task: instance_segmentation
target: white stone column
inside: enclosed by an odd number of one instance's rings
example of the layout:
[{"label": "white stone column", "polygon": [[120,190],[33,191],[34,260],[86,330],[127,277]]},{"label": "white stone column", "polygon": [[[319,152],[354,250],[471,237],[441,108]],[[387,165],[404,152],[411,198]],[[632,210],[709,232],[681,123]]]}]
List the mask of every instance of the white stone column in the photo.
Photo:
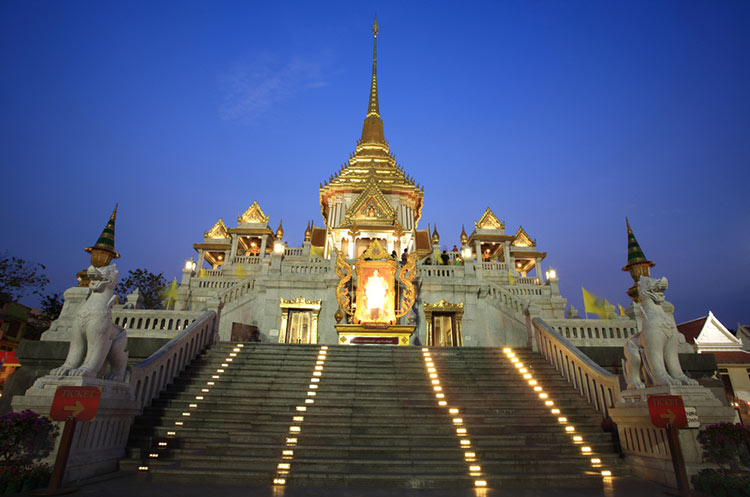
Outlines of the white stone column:
[{"label": "white stone column", "polygon": [[268,235],[263,235],[261,238],[261,245],[260,249],[259,256],[262,260],[265,256],[266,251],[267,247],[267,243]]},{"label": "white stone column", "polygon": [[544,284],[544,275],[542,271],[541,258],[537,258],[536,257],[535,262],[536,273],[539,280],[540,284]]},{"label": "white stone column", "polygon": [[237,255],[237,251],[238,245],[239,235],[235,234],[236,235],[232,235],[232,239],[229,264],[230,263],[234,264],[234,259]]},{"label": "white stone column", "polygon": [[505,262],[508,267],[515,273],[515,269],[514,265],[515,265],[513,261],[511,261],[509,246],[508,242],[503,242],[503,250]]},{"label": "white stone column", "polygon": [[200,248],[199,252],[199,256],[197,266],[196,266],[198,271],[200,272],[200,271],[203,267],[203,265],[205,258],[204,250]]}]

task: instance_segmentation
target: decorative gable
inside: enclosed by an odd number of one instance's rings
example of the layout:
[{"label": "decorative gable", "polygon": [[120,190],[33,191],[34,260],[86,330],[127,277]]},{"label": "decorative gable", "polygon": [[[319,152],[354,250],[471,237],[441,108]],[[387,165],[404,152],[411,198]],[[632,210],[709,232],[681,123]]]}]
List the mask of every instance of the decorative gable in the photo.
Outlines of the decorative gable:
[{"label": "decorative gable", "polygon": [[532,240],[530,237],[520,225],[514,237],[514,239],[511,245],[521,247],[536,247],[536,240]]},{"label": "decorative gable", "polygon": [[252,223],[267,224],[269,219],[264,213],[256,201],[254,201],[252,205],[242,214],[238,216],[238,223],[242,224],[245,223]]},{"label": "decorative gable", "polygon": [[204,238],[209,239],[230,239],[230,235],[228,234],[227,229],[221,217],[217,222],[209,231],[204,233]]},{"label": "decorative gable", "polygon": [[378,186],[373,176],[371,175],[365,188],[346,211],[345,221],[350,224],[365,225],[377,225],[386,224],[393,225],[396,221],[396,213],[392,206]]},{"label": "decorative gable", "polygon": [[489,207],[488,207],[483,214],[479,220],[474,223],[476,229],[496,229],[505,230],[505,225],[494,214]]},{"label": "decorative gable", "polygon": [[742,340],[736,337],[709,311],[702,328],[695,339],[694,343],[699,352],[710,351],[733,350],[740,350],[742,346]]}]

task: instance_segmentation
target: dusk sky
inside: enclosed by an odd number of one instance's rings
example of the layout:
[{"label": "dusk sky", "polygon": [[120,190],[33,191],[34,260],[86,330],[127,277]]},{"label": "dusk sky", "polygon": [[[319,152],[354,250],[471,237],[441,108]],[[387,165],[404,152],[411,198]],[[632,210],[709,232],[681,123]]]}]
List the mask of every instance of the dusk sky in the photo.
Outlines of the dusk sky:
[{"label": "dusk sky", "polygon": [[0,136],[2,252],[47,265],[51,293],[76,285],[75,274],[90,263],[84,248],[95,243],[117,201],[116,245],[121,276],[139,266],[178,280],[185,260],[197,256],[192,247],[221,216],[230,227],[255,199],[269,217],[274,231],[282,219],[288,246],[300,246],[308,220],[322,227],[317,187],[344,163],[355,147],[366,112],[371,70],[373,14],[378,15],[378,87],[386,137],[399,164],[426,189],[420,228],[436,224],[445,248],[458,244],[462,224],[470,234],[474,223],[489,206],[513,235],[520,224],[548,255],[542,266],[557,268],[563,296],[582,312],[581,287],[626,306],[632,278],[621,270],[627,256],[626,215],[646,256],[656,263],[651,275],[669,277],[668,300],[675,304],[678,323],[713,312],[731,330],[750,316],[750,2],[675,1],[363,2],[151,2],[3,0],[0,4]]}]

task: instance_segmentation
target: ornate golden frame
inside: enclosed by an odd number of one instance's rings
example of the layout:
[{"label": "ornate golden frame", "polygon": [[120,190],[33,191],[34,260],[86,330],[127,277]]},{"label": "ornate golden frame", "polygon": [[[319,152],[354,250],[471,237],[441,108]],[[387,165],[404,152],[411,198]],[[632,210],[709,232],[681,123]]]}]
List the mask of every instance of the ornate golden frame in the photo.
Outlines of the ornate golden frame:
[{"label": "ornate golden frame", "polygon": [[426,338],[427,346],[436,346],[432,342],[433,312],[455,314],[455,323],[457,332],[458,344],[455,346],[463,346],[463,341],[462,318],[464,310],[464,303],[452,304],[443,299],[438,302],[433,304],[427,303],[424,304],[424,309],[426,325]]},{"label": "ornate golden frame", "polygon": [[292,300],[280,299],[281,317],[281,322],[279,332],[278,343],[285,343],[286,332],[288,321],[289,311],[293,309],[300,310],[308,310],[312,311],[310,335],[310,343],[314,344],[318,342],[318,336],[317,329],[322,300],[308,300],[301,296]]}]

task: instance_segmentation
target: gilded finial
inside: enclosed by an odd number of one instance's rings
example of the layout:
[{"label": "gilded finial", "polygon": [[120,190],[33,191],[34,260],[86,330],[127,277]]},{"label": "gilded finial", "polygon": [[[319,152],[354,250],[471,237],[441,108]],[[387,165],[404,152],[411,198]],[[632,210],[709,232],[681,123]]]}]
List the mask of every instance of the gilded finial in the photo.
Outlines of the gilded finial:
[{"label": "gilded finial", "polygon": [[379,31],[377,20],[377,15],[375,15],[372,31],[375,37],[376,37]]},{"label": "gilded finial", "polygon": [[433,230],[432,237],[432,241],[433,245],[435,245],[439,244],[439,234],[438,234],[436,225],[435,225]]},{"label": "gilded finial", "polygon": [[466,245],[468,242],[468,237],[465,231],[464,225],[462,225],[462,231],[460,236],[460,240],[462,245]]},{"label": "gilded finial", "polygon": [[88,247],[85,250],[91,254],[91,264],[95,267],[101,267],[109,265],[112,260],[121,257],[115,250],[115,224],[118,205],[117,203],[103,231],[94,246]]},{"label": "gilded finial", "polygon": [[311,228],[311,224],[312,223],[308,222],[306,229],[304,233],[304,240],[305,242],[309,242],[311,239],[312,232]]},{"label": "gilded finial", "polygon": [[280,219],[280,223],[279,226],[276,231],[276,238],[280,240],[283,238],[284,231],[282,226],[282,222]]}]

